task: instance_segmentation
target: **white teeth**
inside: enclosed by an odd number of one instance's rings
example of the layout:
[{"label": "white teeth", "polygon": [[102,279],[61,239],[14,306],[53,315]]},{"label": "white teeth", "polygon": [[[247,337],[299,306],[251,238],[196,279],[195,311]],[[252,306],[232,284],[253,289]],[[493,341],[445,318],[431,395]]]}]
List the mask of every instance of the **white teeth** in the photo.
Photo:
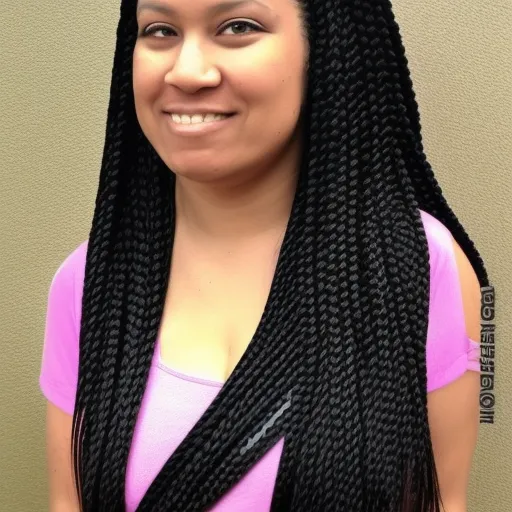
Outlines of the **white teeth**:
[{"label": "white teeth", "polygon": [[187,115],[171,114],[173,122],[180,124],[194,124],[205,123],[220,120],[229,116],[222,114],[214,114],[210,113],[208,114],[195,114],[191,116]]},{"label": "white teeth", "polygon": [[213,114],[208,114],[204,116],[204,122],[210,122],[215,120],[217,116],[218,119],[226,116],[221,116]]}]

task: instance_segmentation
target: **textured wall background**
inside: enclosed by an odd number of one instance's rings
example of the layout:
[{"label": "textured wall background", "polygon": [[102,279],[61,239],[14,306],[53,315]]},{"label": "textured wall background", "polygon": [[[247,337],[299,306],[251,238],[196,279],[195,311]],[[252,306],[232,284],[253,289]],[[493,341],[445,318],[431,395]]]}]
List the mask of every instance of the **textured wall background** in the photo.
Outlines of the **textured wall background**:
[{"label": "textured wall background", "polygon": [[[44,455],[44,400],[37,387],[48,289],[54,272],[66,256],[88,236],[101,160],[118,10],[118,1],[91,0],[72,4],[50,0],[8,2],[3,8],[0,41],[0,301],[1,354],[0,359],[0,511],[21,512],[46,510],[46,481]],[[512,366],[512,295],[508,265],[512,251],[511,229],[512,151],[512,34],[512,0],[451,0],[395,0],[395,11],[402,30],[420,106],[426,152],[451,204],[483,255],[497,290],[497,424],[482,426],[470,489],[471,512],[510,512],[512,508],[512,420],[508,413],[512,406],[512,377],[506,366]]]}]

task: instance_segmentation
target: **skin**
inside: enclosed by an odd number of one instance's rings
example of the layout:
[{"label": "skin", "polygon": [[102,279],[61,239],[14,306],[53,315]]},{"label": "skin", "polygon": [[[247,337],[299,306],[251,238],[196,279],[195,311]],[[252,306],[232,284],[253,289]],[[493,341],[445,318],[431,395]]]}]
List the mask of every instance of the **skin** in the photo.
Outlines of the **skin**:
[{"label": "skin", "polygon": [[[213,380],[226,381],[251,339],[263,313],[296,188],[302,134],[300,112],[304,100],[308,47],[300,11],[294,0],[262,0],[215,13],[209,11],[219,0],[195,0],[191,3],[172,0],[139,0],[138,37],[134,52],[133,66],[135,106],[140,125],[151,144],[176,177],[176,228],[169,287],[160,330],[161,356],[166,364],[182,372]],[[467,371],[460,379],[428,395],[429,421],[445,512],[465,512],[468,478],[477,437],[479,408],[479,375]],[[51,512],[78,510],[69,457],[69,449],[72,418],[48,402],[47,443]],[[200,137],[186,138],[171,132],[166,107],[176,105],[212,105],[237,114],[224,129]],[[468,335],[476,341],[480,338],[480,288],[475,274],[464,253],[454,240]],[[249,22],[262,30],[255,30],[246,25],[229,25],[233,20]],[[144,38],[143,31],[158,25],[158,30]],[[175,12],[164,12],[164,8],[174,8]]]}]

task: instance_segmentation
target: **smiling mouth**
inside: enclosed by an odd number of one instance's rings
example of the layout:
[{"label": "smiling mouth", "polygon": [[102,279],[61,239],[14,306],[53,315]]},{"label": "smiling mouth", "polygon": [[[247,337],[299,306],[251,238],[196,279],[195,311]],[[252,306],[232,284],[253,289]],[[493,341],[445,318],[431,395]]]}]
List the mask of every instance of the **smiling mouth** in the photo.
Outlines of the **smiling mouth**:
[{"label": "smiling mouth", "polygon": [[206,124],[214,122],[223,120],[233,116],[236,113],[218,114],[209,113],[207,114],[198,114],[184,115],[172,113],[168,113],[173,122],[180,125],[189,125]]},{"label": "smiling mouth", "polygon": [[191,137],[206,136],[217,132],[221,132],[223,129],[232,125],[232,118],[236,117],[237,113],[222,115],[215,115],[211,114],[194,118],[194,116],[178,116],[167,113],[164,114],[167,121],[167,126],[174,135],[181,137]]}]

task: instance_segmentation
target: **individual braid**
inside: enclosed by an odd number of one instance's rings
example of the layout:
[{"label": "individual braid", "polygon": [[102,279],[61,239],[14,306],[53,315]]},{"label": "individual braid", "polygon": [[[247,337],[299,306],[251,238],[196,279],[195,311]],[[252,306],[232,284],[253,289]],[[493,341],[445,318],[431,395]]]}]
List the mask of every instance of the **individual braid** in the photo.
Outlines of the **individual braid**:
[{"label": "individual braid", "polygon": [[[165,464],[145,495],[137,511],[203,511],[212,506],[281,436],[285,438],[271,511],[428,512],[439,510],[439,492],[427,420],[426,397],[426,344],[429,298],[429,248],[418,208],[437,216],[451,231],[472,262],[482,286],[489,284],[481,257],[445,200],[422,150],[419,116],[404,51],[389,0],[303,0],[310,45],[304,145],[298,186],[269,296],[260,324],[241,360],[209,408]],[[122,0],[104,150],[95,210],[87,253],[80,337],[79,377],[73,424],[72,451],[81,510],[89,512],[123,511],[127,459],[163,312],[171,262],[175,222],[174,199],[175,178],[141,132],[135,113],[132,83],[132,57],[136,35],[135,0]]]}]

